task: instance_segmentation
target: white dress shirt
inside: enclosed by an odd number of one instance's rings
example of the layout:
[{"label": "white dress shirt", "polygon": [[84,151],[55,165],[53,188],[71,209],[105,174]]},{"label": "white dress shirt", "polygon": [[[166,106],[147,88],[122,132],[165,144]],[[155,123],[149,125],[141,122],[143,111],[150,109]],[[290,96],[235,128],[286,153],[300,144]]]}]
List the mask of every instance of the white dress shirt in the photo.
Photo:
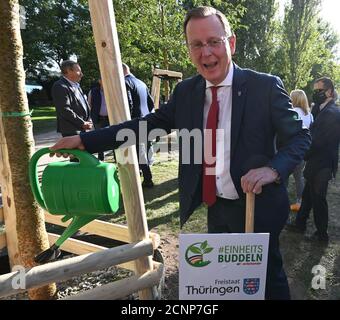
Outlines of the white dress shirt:
[{"label": "white dress shirt", "polygon": [[[238,199],[239,197],[230,174],[230,162],[231,140],[231,122],[232,100],[232,84],[234,69],[234,65],[230,63],[229,71],[225,79],[221,83],[216,86],[220,88],[217,91],[217,98],[219,106],[219,113],[217,130],[216,135],[216,195],[219,197],[229,199]],[[213,84],[206,80],[206,91],[204,107],[203,128],[206,128],[207,120],[210,106],[212,102],[212,95],[210,87],[214,86]]]}]

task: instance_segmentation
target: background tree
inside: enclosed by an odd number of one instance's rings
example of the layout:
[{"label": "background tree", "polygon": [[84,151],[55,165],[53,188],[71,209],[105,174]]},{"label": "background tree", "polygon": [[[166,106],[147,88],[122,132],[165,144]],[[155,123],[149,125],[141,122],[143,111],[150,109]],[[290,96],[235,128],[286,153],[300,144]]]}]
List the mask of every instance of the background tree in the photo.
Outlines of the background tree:
[{"label": "background tree", "polygon": [[314,64],[322,63],[320,52],[323,50],[323,44],[320,40],[320,35],[318,31],[318,23],[317,19],[320,9],[320,0],[293,0],[285,6],[285,14],[282,27],[281,44],[277,57],[277,67],[283,79],[287,90],[290,91],[296,88],[304,88],[312,78],[311,71]]},{"label": "background tree", "polygon": [[[92,30],[88,8],[87,1],[71,0],[21,0],[19,3],[25,7],[26,15],[26,28],[22,30],[22,34],[24,49],[24,64],[26,73],[29,78],[34,80],[45,88],[48,92],[55,78],[50,81],[51,73],[51,69],[54,70],[54,75],[59,72],[59,67],[62,61],[68,59],[74,55],[78,57],[78,61],[81,65],[84,59],[84,74],[87,75],[94,73],[92,68],[98,69],[96,60],[93,64],[93,57],[96,57],[92,34]],[[91,77],[84,77],[85,87],[89,86],[96,74]]]},{"label": "background tree", "polygon": [[312,87],[313,80],[323,76],[328,76],[334,81],[335,87],[340,88],[340,59],[339,54],[337,50],[337,46],[339,42],[339,36],[333,29],[328,22],[323,21],[322,19],[318,19],[318,30],[320,39],[319,61],[313,65],[311,72],[311,76],[312,80],[308,82],[307,87],[304,89],[311,98],[312,92]]},{"label": "background tree", "polygon": [[[183,19],[187,10],[199,5],[212,5],[226,14],[237,37],[235,60],[241,67],[248,67],[260,71],[276,74],[283,79],[288,91],[297,87],[309,89],[312,79],[320,75],[329,75],[337,82],[339,71],[339,62],[335,58],[335,46],[339,42],[333,30],[319,18],[320,0],[287,0],[283,22],[278,17],[277,12],[278,0],[231,0],[227,1],[213,0],[113,0],[122,56],[123,60],[130,65],[133,73],[151,86],[152,70],[155,67],[183,72],[184,78],[196,74],[194,66],[189,61],[182,28]],[[97,80],[99,72],[88,8],[87,0],[20,0],[26,9],[27,27],[22,33],[24,42],[25,66],[28,77],[35,79],[48,89],[55,79],[49,81],[51,74],[47,67],[60,63],[61,59],[76,56],[85,75],[82,81],[82,87],[87,91],[92,83]]]},{"label": "background tree", "polygon": [[239,27],[235,31],[237,36],[236,53],[234,58],[236,63],[243,67],[251,68],[258,71],[271,73],[273,70],[273,62],[275,55],[275,36],[278,30],[278,25],[276,16],[278,7],[277,1],[273,0],[249,0],[244,3],[245,11],[239,22]]},{"label": "background tree", "polygon": [[[23,66],[23,51],[19,23],[19,5],[17,0],[0,1],[0,86],[1,135],[2,143],[2,160],[6,159],[6,163],[2,163],[3,169],[2,174],[6,173],[6,182],[11,185],[6,196],[6,203],[16,215],[16,229],[18,240],[18,249],[21,260],[25,267],[31,267],[35,265],[33,256],[49,247],[47,235],[44,223],[43,213],[36,203],[30,190],[28,175],[28,166],[29,160],[34,150],[34,144],[31,119],[27,115],[29,111],[25,91],[25,76]],[[29,291],[30,298],[37,299],[48,299],[54,296],[56,289],[55,285],[50,285]]]},{"label": "background tree", "polygon": [[130,65],[133,72],[139,77],[145,80],[150,87],[152,75],[152,68],[157,67],[163,69],[168,69],[178,71],[185,70],[189,63],[184,42],[182,27],[182,23],[185,13],[179,2],[175,0],[148,0],[141,2],[137,0],[130,0],[124,1],[118,0],[114,0],[114,6],[118,32],[123,60]]},{"label": "background tree", "polygon": [[[186,9],[194,5],[215,3],[216,7],[227,13],[232,23],[236,25],[239,14],[243,7],[238,3],[234,5],[220,1],[193,1],[161,0],[113,0],[116,20],[123,60],[130,65],[134,73],[139,77],[143,79],[150,85],[152,68],[156,67],[183,72],[185,77],[194,74],[195,70],[188,58],[182,27]],[[29,76],[44,84],[47,67],[55,66],[72,55],[76,55],[85,75],[82,81],[82,86],[88,89],[91,83],[98,78],[98,67],[88,9],[87,1],[83,0],[21,0],[21,4],[26,7],[27,27],[22,33],[25,51],[25,68]]]},{"label": "background tree", "polygon": [[91,29],[88,8],[79,1],[75,0],[21,0],[20,4],[24,6],[26,11],[26,28],[22,30],[23,44],[25,49],[24,56],[25,70],[34,75],[45,72],[47,67],[52,67],[56,65],[60,65],[61,61],[68,59],[71,55],[76,54],[79,48],[83,43],[83,35]]}]

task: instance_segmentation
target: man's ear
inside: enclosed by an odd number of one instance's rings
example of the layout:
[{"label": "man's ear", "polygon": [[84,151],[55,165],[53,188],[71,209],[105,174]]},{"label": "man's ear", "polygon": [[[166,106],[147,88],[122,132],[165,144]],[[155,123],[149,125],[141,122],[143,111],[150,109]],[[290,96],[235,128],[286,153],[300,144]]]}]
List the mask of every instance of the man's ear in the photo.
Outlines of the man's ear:
[{"label": "man's ear", "polygon": [[329,89],[325,92],[327,97],[327,98],[332,97],[333,97],[331,89]]},{"label": "man's ear", "polygon": [[228,39],[229,42],[230,50],[231,51],[231,55],[234,55],[236,50],[236,36],[234,33],[231,37],[230,35],[229,41]]}]

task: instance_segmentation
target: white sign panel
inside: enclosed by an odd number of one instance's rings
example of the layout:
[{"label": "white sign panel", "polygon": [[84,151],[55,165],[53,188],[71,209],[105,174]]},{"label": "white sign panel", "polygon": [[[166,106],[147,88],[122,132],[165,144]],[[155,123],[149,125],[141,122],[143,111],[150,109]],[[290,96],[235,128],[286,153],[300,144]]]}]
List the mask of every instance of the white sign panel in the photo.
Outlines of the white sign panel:
[{"label": "white sign panel", "polygon": [[259,300],[264,299],[269,238],[269,233],[259,233],[225,234],[180,234],[179,239],[179,298],[190,300]]}]

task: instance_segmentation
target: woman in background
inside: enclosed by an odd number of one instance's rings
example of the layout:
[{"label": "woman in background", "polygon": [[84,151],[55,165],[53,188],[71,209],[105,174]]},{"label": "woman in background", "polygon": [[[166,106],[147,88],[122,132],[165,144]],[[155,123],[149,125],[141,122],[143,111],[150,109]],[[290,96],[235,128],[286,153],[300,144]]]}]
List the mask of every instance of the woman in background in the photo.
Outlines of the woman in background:
[{"label": "woman in background", "polygon": [[[296,89],[298,90],[293,90],[290,94],[293,106],[295,110],[298,114],[303,123],[303,127],[309,128],[313,120],[313,116],[310,110],[307,97],[304,91]],[[295,169],[293,173],[294,178],[295,182],[296,192],[296,203],[292,204],[289,208],[293,211],[298,211],[300,207],[301,203],[302,194],[304,186],[303,170],[305,165],[305,163],[303,160]]]}]

